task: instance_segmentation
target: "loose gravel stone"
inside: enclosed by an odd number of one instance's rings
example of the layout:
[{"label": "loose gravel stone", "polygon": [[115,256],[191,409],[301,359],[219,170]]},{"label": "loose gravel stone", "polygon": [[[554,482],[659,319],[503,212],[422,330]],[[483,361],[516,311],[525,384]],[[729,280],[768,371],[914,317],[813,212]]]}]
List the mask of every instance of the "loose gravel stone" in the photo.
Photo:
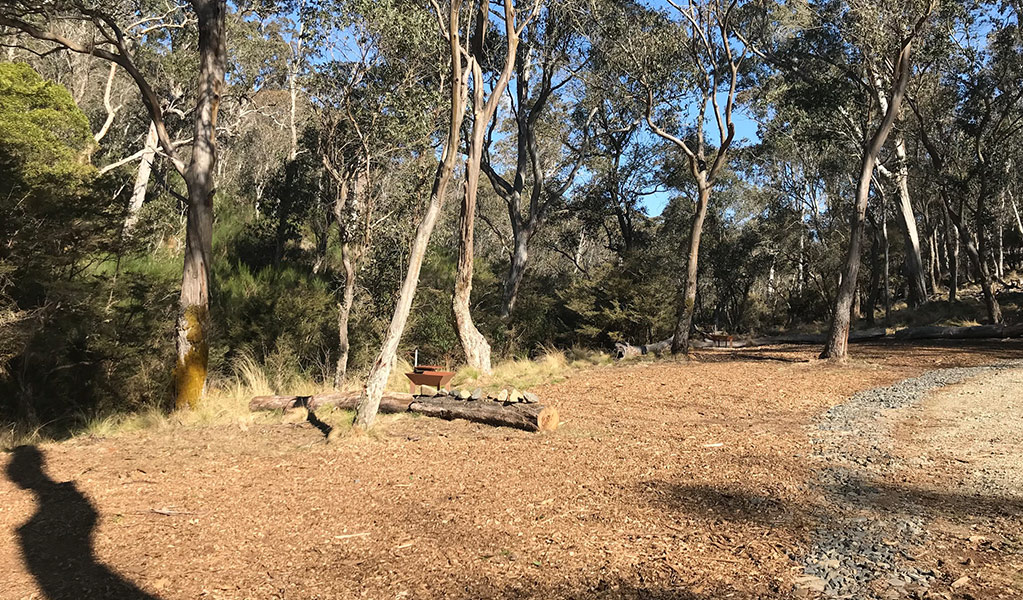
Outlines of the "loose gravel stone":
[{"label": "loose gravel stone", "polygon": [[[814,446],[814,457],[819,462],[818,483],[835,503],[837,514],[828,517],[815,533],[812,547],[803,560],[805,579],[796,578],[797,589],[828,598],[853,598],[870,600],[921,596],[937,574],[918,570],[910,564],[913,548],[921,546],[929,539],[923,516],[880,512],[870,503],[879,493],[871,481],[882,481],[899,467],[889,450],[892,424],[885,417],[886,412],[911,407],[934,389],[957,383],[986,372],[1020,366],[1022,361],[1007,361],[990,366],[936,370],[884,387],[862,391],[822,415],[812,427],[811,436]],[[827,582],[822,590],[818,581]]]}]

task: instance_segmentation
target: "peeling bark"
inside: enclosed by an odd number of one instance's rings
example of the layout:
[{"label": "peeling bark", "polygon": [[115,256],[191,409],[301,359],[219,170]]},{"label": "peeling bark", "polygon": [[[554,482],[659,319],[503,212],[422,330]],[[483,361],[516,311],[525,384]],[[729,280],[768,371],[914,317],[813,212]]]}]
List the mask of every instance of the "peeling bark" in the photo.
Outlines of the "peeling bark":
[{"label": "peeling bark", "polygon": [[149,127],[135,180],[127,214],[124,224],[124,236],[130,236],[138,220],[138,214],[144,204],[151,174],[157,151],[158,141],[156,125],[151,122]]}]

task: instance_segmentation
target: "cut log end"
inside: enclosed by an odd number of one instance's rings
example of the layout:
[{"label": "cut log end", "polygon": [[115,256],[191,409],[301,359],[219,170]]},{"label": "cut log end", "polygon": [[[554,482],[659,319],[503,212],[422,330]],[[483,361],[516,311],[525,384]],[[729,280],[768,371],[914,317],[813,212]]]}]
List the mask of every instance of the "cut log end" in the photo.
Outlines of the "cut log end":
[{"label": "cut log end", "polygon": [[537,415],[537,421],[538,431],[552,432],[557,430],[560,424],[560,418],[557,409],[553,407],[544,407]]}]

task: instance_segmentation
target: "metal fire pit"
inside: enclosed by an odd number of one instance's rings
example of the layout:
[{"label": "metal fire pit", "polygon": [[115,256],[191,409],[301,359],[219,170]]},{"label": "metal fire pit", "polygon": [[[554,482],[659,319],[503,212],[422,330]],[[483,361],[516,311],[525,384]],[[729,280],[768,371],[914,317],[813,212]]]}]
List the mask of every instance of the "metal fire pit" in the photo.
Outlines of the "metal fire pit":
[{"label": "metal fire pit", "polygon": [[406,373],[406,377],[410,380],[410,393],[415,394],[417,386],[429,385],[438,389],[449,389],[449,382],[455,374],[454,372],[439,370],[443,367],[431,365],[416,365],[413,373]]}]

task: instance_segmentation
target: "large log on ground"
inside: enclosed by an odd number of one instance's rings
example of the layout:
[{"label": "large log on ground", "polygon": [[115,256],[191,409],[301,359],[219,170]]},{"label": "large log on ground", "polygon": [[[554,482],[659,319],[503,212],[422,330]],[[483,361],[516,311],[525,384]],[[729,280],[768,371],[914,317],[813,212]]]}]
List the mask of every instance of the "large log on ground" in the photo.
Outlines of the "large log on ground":
[{"label": "large log on ground", "polygon": [[[251,399],[249,405],[249,411],[260,411],[287,410],[303,407],[313,411],[327,407],[332,407],[348,410],[355,410],[362,393],[324,393],[307,396],[258,396]],[[389,392],[382,397],[379,411],[385,413],[397,413],[406,412],[414,397],[410,394],[398,392]]]},{"label": "large log on ground", "polygon": [[[383,395],[379,410],[384,413],[394,413],[413,412],[449,420],[462,419],[497,426],[504,426],[531,431],[555,431],[560,423],[556,408],[530,403],[505,403],[488,400],[467,400],[446,396],[429,397],[394,392]],[[251,399],[249,405],[250,411],[267,411],[305,408],[311,411],[326,407],[354,410],[362,394],[327,393],[308,396],[258,396]]]},{"label": "large log on ground", "polygon": [[951,327],[930,326],[916,327],[903,329],[896,332],[894,338],[900,340],[953,339],[999,339],[1023,337],[1023,324],[1010,325],[1000,324],[990,325]]},{"label": "large log on ground", "polygon": [[[737,340],[733,346],[737,347],[751,347],[784,344],[824,344],[827,336],[823,334],[783,334],[778,336],[755,338],[741,342]],[[886,330],[882,328],[875,328],[866,330],[850,332],[848,339],[850,343],[879,339],[886,336]]]},{"label": "large log on ground", "polygon": [[475,401],[466,401],[443,396],[429,398],[420,396],[408,406],[409,411],[449,420],[462,419],[497,426],[504,426],[531,431],[555,431],[560,423],[558,412],[555,408],[534,404],[504,404],[487,400]]},{"label": "large log on ground", "polygon": [[[822,334],[783,334],[778,336],[743,339],[733,339],[728,345],[732,348],[745,348],[783,344],[824,344],[826,336]],[[670,338],[660,342],[638,346],[621,343],[616,344],[615,357],[619,360],[624,358],[649,354],[660,354],[670,349],[672,339]],[[885,329],[879,328],[853,332],[849,336],[849,343],[858,342],[882,338],[886,335]],[[709,348],[715,346],[715,342],[707,340],[693,339],[689,344],[695,348]]]}]

